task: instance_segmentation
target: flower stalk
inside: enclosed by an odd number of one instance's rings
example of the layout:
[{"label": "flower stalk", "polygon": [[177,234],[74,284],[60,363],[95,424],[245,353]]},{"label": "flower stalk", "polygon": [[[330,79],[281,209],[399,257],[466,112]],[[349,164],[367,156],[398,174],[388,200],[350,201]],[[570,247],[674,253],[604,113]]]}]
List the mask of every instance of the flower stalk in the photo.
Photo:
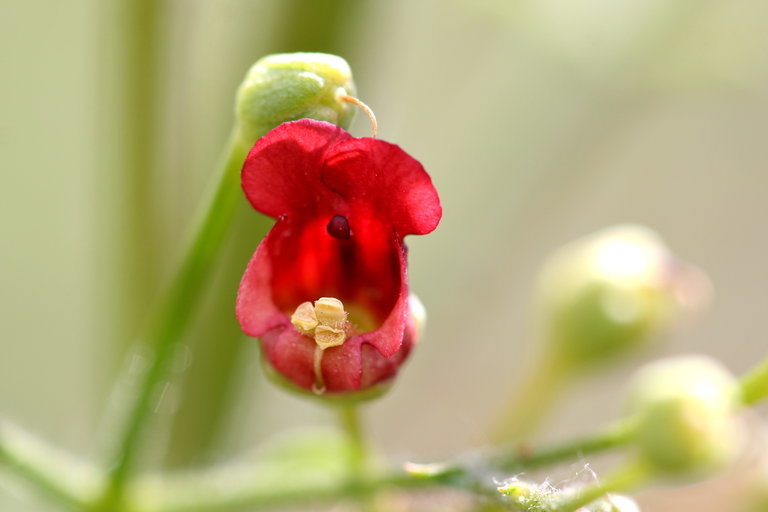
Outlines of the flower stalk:
[{"label": "flower stalk", "polygon": [[370,477],[368,463],[368,452],[360,419],[360,404],[352,402],[338,404],[338,408],[340,425],[347,438],[348,454],[347,452],[348,485],[359,501],[361,509],[365,511],[371,510],[372,506],[371,500],[376,489],[369,486]]}]

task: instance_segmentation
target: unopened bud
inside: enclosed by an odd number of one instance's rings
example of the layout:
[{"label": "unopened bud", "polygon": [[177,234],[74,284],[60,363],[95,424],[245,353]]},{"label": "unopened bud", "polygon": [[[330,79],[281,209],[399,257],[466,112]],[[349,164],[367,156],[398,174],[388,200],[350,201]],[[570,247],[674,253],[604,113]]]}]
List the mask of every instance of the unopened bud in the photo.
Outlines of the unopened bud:
[{"label": "unopened bud", "polygon": [[247,74],[237,93],[236,111],[241,140],[249,145],[281,123],[304,118],[330,122],[344,128],[348,128],[355,114],[355,107],[351,104],[341,100],[341,96],[354,96],[355,90],[349,66],[341,57],[320,53],[292,53],[269,55],[256,62]]},{"label": "unopened bud", "polygon": [[621,225],[601,231],[565,246],[551,256],[542,269],[538,290],[539,307],[546,335],[558,355],[570,363],[580,364],[602,360],[643,343],[679,317],[682,309],[705,302],[710,292],[709,282],[701,272],[677,259],[654,232],[647,228],[633,225]]},{"label": "unopened bud", "polygon": [[737,403],[736,381],[718,361],[704,356],[684,356],[654,362],[640,369],[634,379],[630,394],[632,411],[636,422],[635,440],[641,459],[657,472],[664,474],[680,474],[692,472],[704,472],[722,467],[736,456],[743,440],[742,429],[736,417]]}]

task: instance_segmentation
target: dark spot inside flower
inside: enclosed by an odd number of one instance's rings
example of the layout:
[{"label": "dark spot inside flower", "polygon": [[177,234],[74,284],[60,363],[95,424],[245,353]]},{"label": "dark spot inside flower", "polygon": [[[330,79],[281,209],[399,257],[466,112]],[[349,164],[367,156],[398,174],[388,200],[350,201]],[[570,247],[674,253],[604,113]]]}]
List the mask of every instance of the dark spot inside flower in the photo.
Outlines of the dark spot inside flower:
[{"label": "dark spot inside flower", "polygon": [[334,215],[328,223],[326,227],[328,234],[337,239],[345,240],[350,238],[351,234],[349,223],[346,217],[341,215]]}]

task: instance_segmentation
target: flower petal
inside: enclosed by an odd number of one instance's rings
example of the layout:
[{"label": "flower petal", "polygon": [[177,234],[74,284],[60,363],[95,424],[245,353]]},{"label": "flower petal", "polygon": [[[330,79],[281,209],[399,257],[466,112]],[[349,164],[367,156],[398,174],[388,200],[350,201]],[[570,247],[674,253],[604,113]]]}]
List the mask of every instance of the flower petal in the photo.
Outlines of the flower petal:
[{"label": "flower petal", "polygon": [[290,323],[288,317],[276,306],[272,297],[272,261],[270,250],[274,240],[281,236],[278,222],[259,245],[247,266],[239,287],[236,302],[236,316],[244,333],[250,336],[259,337],[278,326]]},{"label": "flower petal", "polygon": [[400,286],[396,301],[389,314],[382,324],[375,330],[363,334],[359,336],[364,342],[373,346],[385,357],[391,357],[399,350],[403,341],[409,312],[408,301],[409,294],[408,290],[406,248],[399,238],[396,243],[398,256]]},{"label": "flower petal", "polygon": [[436,228],[443,213],[437,193],[429,176],[419,162],[413,158],[396,145],[372,138],[352,138],[338,141],[325,153],[326,162],[321,178],[324,185],[340,194],[349,204],[353,211],[365,211],[378,218],[380,222],[391,225],[401,237],[410,234],[427,234]]},{"label": "flower petal", "polygon": [[351,138],[350,134],[335,125],[307,119],[285,123],[277,127],[258,140],[249,153],[242,170],[242,186],[246,196],[255,209],[274,218],[298,213],[303,217],[311,216],[318,204],[322,205],[338,199],[333,192],[327,189],[320,181],[320,175],[327,150],[338,142]]}]

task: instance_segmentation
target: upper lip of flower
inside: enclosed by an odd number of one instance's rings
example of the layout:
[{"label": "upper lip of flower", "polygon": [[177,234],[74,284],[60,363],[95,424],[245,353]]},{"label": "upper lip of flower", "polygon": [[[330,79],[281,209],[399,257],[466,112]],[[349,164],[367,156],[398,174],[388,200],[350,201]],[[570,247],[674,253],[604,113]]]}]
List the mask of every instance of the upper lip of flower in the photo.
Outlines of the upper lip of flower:
[{"label": "upper lip of flower", "polygon": [[400,349],[406,320],[408,288],[406,270],[406,251],[402,238],[409,234],[425,234],[436,228],[441,216],[439,199],[429,177],[419,163],[394,144],[371,138],[353,138],[346,132],[331,124],[306,119],[280,125],[257,142],[243,166],[242,181],[245,193],[254,208],[279,220],[257,250],[248,266],[238,293],[237,316],[245,333],[258,337],[276,328],[293,330],[289,317],[300,303],[324,297],[337,297],[349,306],[350,320],[362,334],[352,337],[343,346],[327,350],[352,349],[366,343],[373,345],[383,357],[390,357]]}]

